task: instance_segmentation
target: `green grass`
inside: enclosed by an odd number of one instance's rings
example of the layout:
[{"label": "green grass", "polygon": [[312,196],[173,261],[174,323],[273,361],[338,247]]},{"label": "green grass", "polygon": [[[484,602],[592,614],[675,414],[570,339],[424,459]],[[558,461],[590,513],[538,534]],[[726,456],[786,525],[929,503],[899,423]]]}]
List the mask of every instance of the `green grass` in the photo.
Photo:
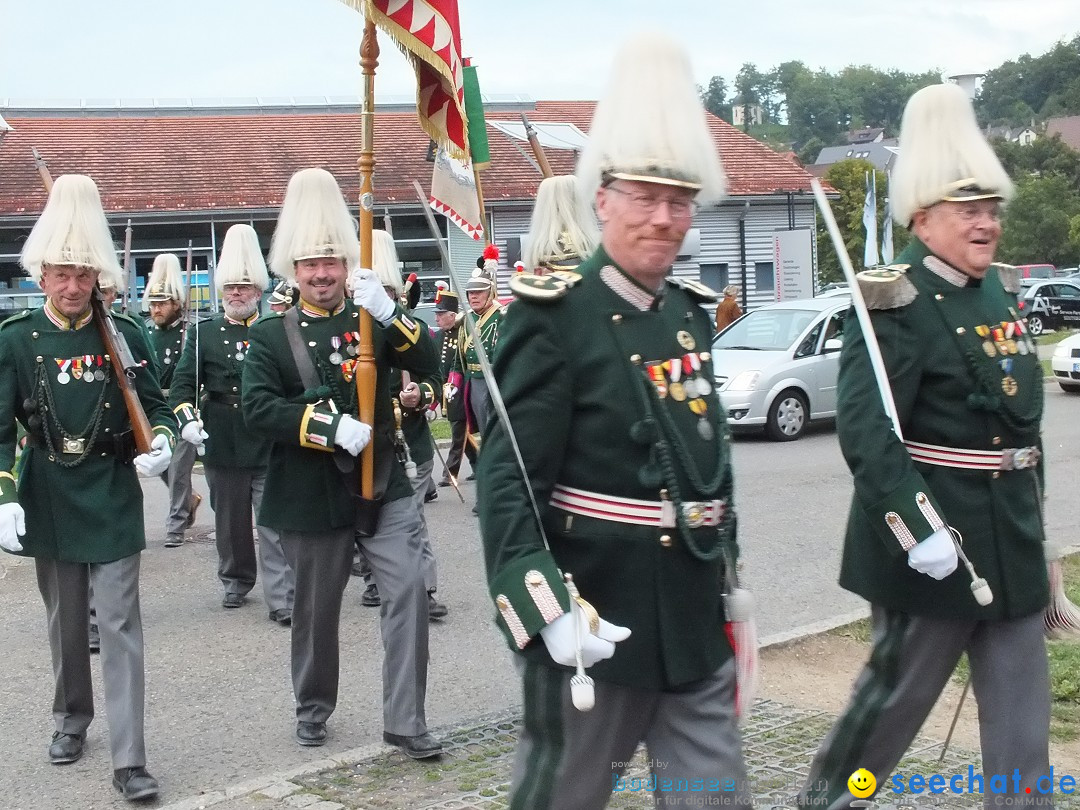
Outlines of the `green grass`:
[{"label": "green grass", "polygon": [[451,438],[451,428],[449,422],[444,418],[439,418],[429,423],[429,427],[433,436],[437,440],[447,440]]}]

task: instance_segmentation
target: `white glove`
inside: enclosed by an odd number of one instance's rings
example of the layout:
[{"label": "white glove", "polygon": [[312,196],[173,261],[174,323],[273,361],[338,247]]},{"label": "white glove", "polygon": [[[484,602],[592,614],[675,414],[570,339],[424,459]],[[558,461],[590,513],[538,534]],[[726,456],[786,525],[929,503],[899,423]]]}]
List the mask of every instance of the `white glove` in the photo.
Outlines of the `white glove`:
[{"label": "white glove", "polygon": [[204,429],[202,419],[186,423],[181,431],[181,439],[198,448],[201,448],[208,437],[208,434]]},{"label": "white glove", "polygon": [[453,400],[456,396],[458,392],[458,388],[455,386],[447,383],[444,387],[444,396],[448,402]]},{"label": "white glove", "polygon": [[958,557],[951,532],[948,528],[941,528],[933,533],[930,537],[920,542],[909,551],[909,566],[937,580],[943,579],[955,571],[958,564]]},{"label": "white glove", "polygon": [[165,435],[159,434],[152,440],[150,452],[138,455],[134,460],[134,464],[139,474],[145,477],[157,476],[164,472],[168,469],[172,455],[168,439]]},{"label": "white glove", "polygon": [[0,505],[0,548],[10,552],[21,552],[23,548],[18,538],[25,534],[25,513],[21,505],[17,501]]},{"label": "white glove", "polygon": [[589,633],[588,621],[583,611],[575,610],[558,617],[539,632],[554,662],[567,666],[575,666],[577,644],[575,630],[573,623],[575,613],[581,625],[582,649],[582,664],[587,668],[600,661],[611,657],[614,653],[616,643],[629,637],[631,631],[627,628],[614,625],[600,618],[596,635]]},{"label": "white glove", "polygon": [[352,290],[354,304],[367,310],[374,320],[385,326],[393,320],[396,310],[394,301],[387,294],[379,278],[369,269],[360,268],[353,273],[350,279],[350,286]]},{"label": "white glove", "polygon": [[344,414],[340,420],[334,438],[334,443],[341,447],[353,456],[358,456],[370,441],[372,429],[369,425],[356,419],[350,415]]}]

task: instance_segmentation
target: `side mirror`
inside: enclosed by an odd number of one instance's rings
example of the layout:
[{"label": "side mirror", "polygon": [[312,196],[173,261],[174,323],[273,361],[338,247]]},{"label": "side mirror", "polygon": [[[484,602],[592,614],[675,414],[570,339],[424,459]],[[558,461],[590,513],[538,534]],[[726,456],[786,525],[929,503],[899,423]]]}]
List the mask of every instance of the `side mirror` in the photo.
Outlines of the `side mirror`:
[{"label": "side mirror", "polygon": [[843,339],[835,337],[826,340],[823,347],[823,353],[832,353],[841,351],[843,347]]}]

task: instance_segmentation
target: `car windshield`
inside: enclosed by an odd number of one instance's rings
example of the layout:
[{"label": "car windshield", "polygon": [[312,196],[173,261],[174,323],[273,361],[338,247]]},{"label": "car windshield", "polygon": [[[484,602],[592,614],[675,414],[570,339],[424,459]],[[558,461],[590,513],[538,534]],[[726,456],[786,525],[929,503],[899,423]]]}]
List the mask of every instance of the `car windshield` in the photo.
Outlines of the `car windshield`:
[{"label": "car windshield", "polygon": [[780,351],[788,349],[805,330],[819,313],[813,311],[777,308],[756,310],[735,323],[717,337],[714,343],[714,349],[758,350],[763,351]]}]

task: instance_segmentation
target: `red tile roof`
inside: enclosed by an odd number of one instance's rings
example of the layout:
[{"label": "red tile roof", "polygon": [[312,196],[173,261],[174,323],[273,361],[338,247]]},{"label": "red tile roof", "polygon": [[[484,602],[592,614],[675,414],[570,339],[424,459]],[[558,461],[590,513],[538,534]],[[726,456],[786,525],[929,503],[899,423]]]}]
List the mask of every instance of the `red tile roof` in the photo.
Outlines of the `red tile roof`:
[{"label": "red tile roof", "polygon": [[1075,150],[1080,151],[1080,115],[1063,117],[1051,118],[1047,120],[1046,129],[1046,136],[1051,137],[1056,134],[1060,136],[1061,141]]},{"label": "red tile roof", "polygon": [[[96,178],[108,212],[187,211],[278,207],[291,173],[305,166],[324,166],[338,178],[349,200],[357,198],[359,181],[356,166],[360,136],[359,114],[335,112],[163,117],[8,117],[13,128],[0,143],[0,216],[36,215],[46,198],[30,152],[38,148],[54,177],[64,173],[84,173]],[[427,189],[433,165],[426,161],[428,141],[411,112],[376,112],[376,196],[378,204],[416,201],[410,182],[415,178]],[[718,118],[710,117],[709,126],[723,158],[732,195],[747,195],[809,189],[809,173]],[[482,175],[486,201],[532,199],[541,176],[519,149],[529,149],[488,126],[493,163]],[[595,101],[537,102],[529,120],[570,122],[587,132]],[[550,149],[547,156],[556,174],[573,171],[575,153]],[[517,113],[496,108],[486,111],[491,120],[517,120]]]}]

